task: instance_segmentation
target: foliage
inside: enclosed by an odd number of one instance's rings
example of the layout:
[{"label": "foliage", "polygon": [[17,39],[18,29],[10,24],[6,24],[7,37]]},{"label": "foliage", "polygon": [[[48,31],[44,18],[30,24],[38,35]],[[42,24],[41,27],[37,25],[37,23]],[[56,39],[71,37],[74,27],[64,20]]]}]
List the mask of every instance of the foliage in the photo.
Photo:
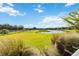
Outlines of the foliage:
[{"label": "foliage", "polygon": [[36,27],[33,27],[33,29],[36,29]]},{"label": "foliage", "polygon": [[3,24],[1,25],[0,23],[0,30],[4,29],[13,30],[23,30],[25,28],[21,25],[17,26],[18,25],[11,26],[13,25],[7,24]]},{"label": "foliage", "polygon": [[2,29],[0,32],[0,34],[8,34],[9,32],[10,31],[6,29]]},{"label": "foliage", "polygon": [[68,22],[72,27],[73,25],[73,29],[76,28],[74,29],[79,29],[79,10],[75,10],[75,11],[70,12],[68,16],[63,18],[66,22]]}]

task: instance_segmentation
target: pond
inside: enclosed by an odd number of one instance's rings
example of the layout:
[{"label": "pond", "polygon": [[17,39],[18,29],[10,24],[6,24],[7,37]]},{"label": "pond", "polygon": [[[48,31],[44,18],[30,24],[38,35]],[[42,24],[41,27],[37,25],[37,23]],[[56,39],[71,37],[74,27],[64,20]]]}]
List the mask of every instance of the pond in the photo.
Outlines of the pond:
[{"label": "pond", "polygon": [[59,33],[63,33],[65,31],[59,30],[48,30],[48,32],[40,32],[43,33],[48,34],[49,33],[53,33],[54,34]]}]

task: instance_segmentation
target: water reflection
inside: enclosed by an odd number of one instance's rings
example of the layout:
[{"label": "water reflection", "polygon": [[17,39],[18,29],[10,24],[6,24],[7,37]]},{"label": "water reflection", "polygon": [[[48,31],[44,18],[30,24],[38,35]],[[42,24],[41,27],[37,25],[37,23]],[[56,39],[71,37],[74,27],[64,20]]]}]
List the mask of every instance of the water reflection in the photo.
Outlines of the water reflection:
[{"label": "water reflection", "polygon": [[63,33],[65,31],[59,30],[48,30],[48,32],[40,32],[42,33],[46,33],[44,34],[50,33],[54,33],[52,34],[59,33]]}]

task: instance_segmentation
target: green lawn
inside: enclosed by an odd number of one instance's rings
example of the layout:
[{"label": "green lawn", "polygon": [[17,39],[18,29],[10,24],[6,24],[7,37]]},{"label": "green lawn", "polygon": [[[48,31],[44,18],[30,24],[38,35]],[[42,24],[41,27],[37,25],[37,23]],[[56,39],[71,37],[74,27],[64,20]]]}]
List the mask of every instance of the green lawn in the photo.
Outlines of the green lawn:
[{"label": "green lawn", "polygon": [[41,49],[46,48],[44,47],[50,48],[48,47],[52,47],[51,39],[53,36],[53,34],[46,34],[40,33],[36,31],[27,31],[23,32],[18,32],[6,35],[2,35],[1,34],[0,39],[19,39],[23,40],[25,45],[35,47]]}]

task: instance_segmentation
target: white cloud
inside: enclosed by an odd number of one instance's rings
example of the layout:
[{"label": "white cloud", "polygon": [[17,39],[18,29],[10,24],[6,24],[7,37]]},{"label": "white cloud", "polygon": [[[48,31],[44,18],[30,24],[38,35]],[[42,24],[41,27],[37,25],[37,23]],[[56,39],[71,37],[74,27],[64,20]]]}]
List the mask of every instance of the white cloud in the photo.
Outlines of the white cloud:
[{"label": "white cloud", "polygon": [[0,3],[0,7],[4,6],[3,5],[3,3]]},{"label": "white cloud", "polygon": [[64,27],[70,25],[67,23],[62,19],[58,16],[47,16],[45,17],[41,20],[41,21],[36,24],[27,24],[23,27],[31,28],[35,27],[40,28],[49,28],[60,27]]},{"label": "white cloud", "polygon": [[5,6],[4,4],[0,4],[0,11],[1,13],[5,13],[11,16],[22,16],[26,13],[20,13],[20,11],[15,9],[12,7],[10,6],[14,6],[14,5],[10,3],[9,2],[7,7],[7,5]]},{"label": "white cloud", "polygon": [[43,19],[43,23],[45,23],[56,22],[58,20],[59,20],[61,19],[55,16],[48,16]]},{"label": "white cloud", "polygon": [[39,13],[40,13],[44,12],[43,7],[42,9],[41,5],[38,5],[34,10],[38,12]]},{"label": "white cloud", "polygon": [[44,10],[37,8],[38,9],[34,9],[39,13],[42,13],[43,11]]},{"label": "white cloud", "polygon": [[11,3],[7,3],[7,5],[11,6],[15,6]]},{"label": "white cloud", "polygon": [[77,4],[75,3],[69,3],[65,4],[65,7],[67,7]]},{"label": "white cloud", "polygon": [[47,16],[49,17],[45,17],[38,25],[40,25],[40,26],[45,28],[50,27],[50,28],[53,27],[63,27],[69,25],[63,21],[65,20],[63,20],[58,16]]}]

